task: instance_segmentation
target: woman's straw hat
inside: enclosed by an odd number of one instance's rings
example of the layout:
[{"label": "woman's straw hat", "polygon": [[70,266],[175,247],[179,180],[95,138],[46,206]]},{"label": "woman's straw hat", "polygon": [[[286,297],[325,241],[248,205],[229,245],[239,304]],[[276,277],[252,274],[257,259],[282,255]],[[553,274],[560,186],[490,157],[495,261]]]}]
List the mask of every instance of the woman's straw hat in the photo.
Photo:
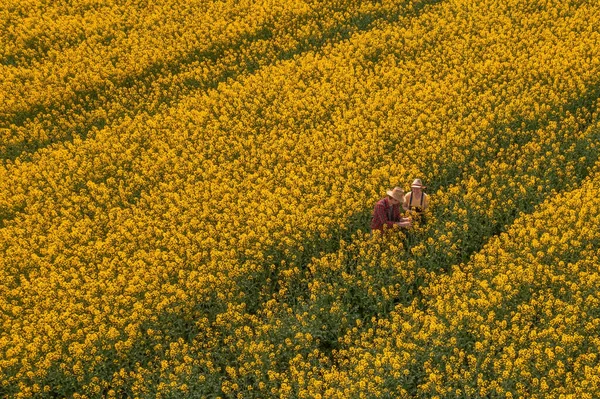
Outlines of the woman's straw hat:
[{"label": "woman's straw hat", "polygon": [[421,179],[416,179],[412,182],[411,187],[411,188],[414,187],[421,188],[423,189],[427,187],[423,185]]},{"label": "woman's straw hat", "polygon": [[392,190],[388,190],[386,194],[400,202],[403,202],[404,200],[404,190],[400,187],[396,187]]}]

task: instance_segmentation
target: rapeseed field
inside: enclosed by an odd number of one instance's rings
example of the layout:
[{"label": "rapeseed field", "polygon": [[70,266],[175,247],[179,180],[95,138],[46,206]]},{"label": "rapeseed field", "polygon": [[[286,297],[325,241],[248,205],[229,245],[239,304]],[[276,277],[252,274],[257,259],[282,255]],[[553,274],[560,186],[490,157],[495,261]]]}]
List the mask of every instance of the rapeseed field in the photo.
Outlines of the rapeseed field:
[{"label": "rapeseed field", "polygon": [[[0,9],[0,398],[597,398],[600,392],[600,90],[600,4],[587,0],[425,0],[187,1],[6,1]],[[368,230],[374,204],[396,185],[408,191],[415,177],[426,183],[431,204],[423,215],[408,210],[413,226],[380,234]]]}]

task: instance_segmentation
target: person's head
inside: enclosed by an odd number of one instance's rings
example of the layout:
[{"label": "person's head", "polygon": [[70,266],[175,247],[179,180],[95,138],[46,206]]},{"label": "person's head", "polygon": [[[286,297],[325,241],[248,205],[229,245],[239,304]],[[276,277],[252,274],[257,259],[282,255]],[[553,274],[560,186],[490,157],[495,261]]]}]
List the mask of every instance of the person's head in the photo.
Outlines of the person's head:
[{"label": "person's head", "polygon": [[427,187],[423,186],[421,179],[416,179],[412,182],[411,186],[411,190],[416,194],[419,194],[425,188]]},{"label": "person's head", "polygon": [[404,198],[404,191],[403,189],[399,187],[395,187],[394,189],[390,190],[387,191],[387,197],[389,202],[395,205],[400,204],[403,202]]}]

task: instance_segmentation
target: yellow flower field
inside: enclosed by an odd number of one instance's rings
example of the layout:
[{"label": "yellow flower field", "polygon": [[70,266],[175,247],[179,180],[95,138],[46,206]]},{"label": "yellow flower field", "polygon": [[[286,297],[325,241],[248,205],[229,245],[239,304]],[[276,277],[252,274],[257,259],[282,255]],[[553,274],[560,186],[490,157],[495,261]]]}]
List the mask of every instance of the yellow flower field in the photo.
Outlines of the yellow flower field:
[{"label": "yellow flower field", "polygon": [[413,13],[422,3],[418,1],[399,0],[390,2],[383,6],[377,2],[355,2],[351,1],[296,3],[234,1],[220,2],[192,1],[183,5],[169,0],[149,7],[114,3],[76,4],[57,2],[49,6],[31,9],[29,3],[13,2],[6,6],[2,42],[9,44],[2,50],[3,64],[0,95],[2,106],[0,113],[6,121],[8,135],[0,148],[11,159],[56,142],[92,135],[100,128],[118,123],[125,117],[143,113],[153,114],[195,90],[213,88],[226,79],[251,72],[261,67],[328,43],[338,41],[381,20],[394,19],[401,15]]},{"label": "yellow flower field", "polygon": [[[594,28],[600,19],[600,6],[590,1],[421,0],[304,2],[232,1],[175,2],[166,0],[149,6],[143,2],[8,2],[0,8],[1,39],[0,76],[0,250],[0,397],[296,398],[399,397],[591,397],[599,395],[598,295],[595,288],[599,275],[600,37]],[[423,178],[433,201],[424,221],[416,215],[413,229],[380,236],[367,231],[373,206],[391,186],[407,187],[414,177]]]}]

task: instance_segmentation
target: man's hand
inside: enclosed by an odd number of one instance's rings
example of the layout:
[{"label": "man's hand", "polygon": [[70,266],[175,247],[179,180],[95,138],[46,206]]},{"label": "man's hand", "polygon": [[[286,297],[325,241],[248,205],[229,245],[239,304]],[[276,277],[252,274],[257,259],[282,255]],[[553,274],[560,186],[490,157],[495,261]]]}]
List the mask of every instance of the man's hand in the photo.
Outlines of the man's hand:
[{"label": "man's hand", "polygon": [[401,218],[401,221],[397,222],[395,225],[399,227],[403,227],[407,228],[411,226],[412,224],[412,220],[409,218]]}]

